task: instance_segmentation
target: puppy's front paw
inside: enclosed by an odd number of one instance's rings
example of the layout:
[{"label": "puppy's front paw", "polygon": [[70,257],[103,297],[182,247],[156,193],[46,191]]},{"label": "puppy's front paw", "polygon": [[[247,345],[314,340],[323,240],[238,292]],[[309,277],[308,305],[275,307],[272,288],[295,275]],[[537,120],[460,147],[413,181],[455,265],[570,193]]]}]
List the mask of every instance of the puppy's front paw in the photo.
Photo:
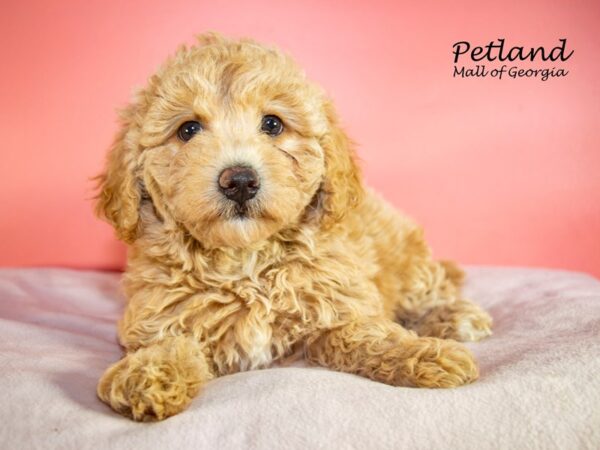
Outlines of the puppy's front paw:
[{"label": "puppy's front paw", "polygon": [[151,421],[165,419],[185,409],[199,390],[202,383],[211,378],[210,374],[203,358],[183,346],[171,343],[168,347],[159,345],[142,349],[128,355],[108,369],[100,380],[97,390],[100,399],[111,406],[114,410],[137,421]]},{"label": "puppy's front paw", "polygon": [[406,361],[405,371],[408,371],[404,376],[411,384],[417,387],[438,388],[448,388],[455,387],[477,380],[479,373],[477,365],[471,352],[463,345],[455,341],[432,338],[421,338],[412,343],[414,355]]}]

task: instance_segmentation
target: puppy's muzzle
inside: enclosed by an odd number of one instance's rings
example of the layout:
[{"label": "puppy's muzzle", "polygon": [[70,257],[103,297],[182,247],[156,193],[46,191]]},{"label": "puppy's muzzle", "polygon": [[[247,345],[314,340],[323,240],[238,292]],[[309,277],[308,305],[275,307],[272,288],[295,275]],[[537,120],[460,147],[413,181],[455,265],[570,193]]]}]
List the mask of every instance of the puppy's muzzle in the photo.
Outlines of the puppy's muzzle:
[{"label": "puppy's muzzle", "polygon": [[219,188],[224,195],[229,199],[234,201],[241,206],[247,201],[254,197],[260,188],[260,182],[257,172],[251,168],[245,167],[230,167],[222,171],[218,179]]}]

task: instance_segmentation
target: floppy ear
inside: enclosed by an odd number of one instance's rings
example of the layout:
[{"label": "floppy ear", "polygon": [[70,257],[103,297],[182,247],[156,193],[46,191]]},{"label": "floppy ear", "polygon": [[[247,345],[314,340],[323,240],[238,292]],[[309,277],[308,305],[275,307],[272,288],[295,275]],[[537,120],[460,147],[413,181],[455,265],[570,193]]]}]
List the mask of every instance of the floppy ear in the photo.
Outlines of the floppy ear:
[{"label": "floppy ear", "polygon": [[131,125],[135,111],[133,105],[125,110],[121,116],[122,128],[117,135],[108,155],[105,171],[97,177],[99,192],[97,196],[96,213],[100,216],[105,218],[114,226],[118,238],[128,243],[132,243],[136,237],[139,218],[139,209],[141,197],[141,187],[138,178],[138,172],[137,161],[138,157],[137,138],[137,132],[132,129]]},{"label": "floppy ear", "polygon": [[325,176],[319,193],[323,199],[319,201],[323,210],[322,225],[328,227],[342,220],[347,212],[359,205],[365,195],[360,170],[355,160],[356,156],[351,142],[340,126],[332,104],[328,101],[325,105],[328,130],[321,139],[320,143],[325,155]]}]

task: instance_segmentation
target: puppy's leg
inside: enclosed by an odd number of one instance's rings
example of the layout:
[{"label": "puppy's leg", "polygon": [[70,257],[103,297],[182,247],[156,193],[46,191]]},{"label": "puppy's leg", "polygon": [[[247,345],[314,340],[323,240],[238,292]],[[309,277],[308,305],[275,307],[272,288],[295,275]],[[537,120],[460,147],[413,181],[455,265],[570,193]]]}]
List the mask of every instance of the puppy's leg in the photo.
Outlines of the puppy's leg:
[{"label": "puppy's leg", "polygon": [[121,360],[108,368],[100,380],[97,390],[100,399],[111,406],[115,411],[139,421],[162,420],[185,409],[199,390],[202,384],[211,379],[213,375],[199,343],[191,337],[180,336],[170,338],[128,354]]},{"label": "puppy's leg", "polygon": [[492,320],[488,313],[483,310],[477,305],[466,299],[459,299],[432,308],[411,324],[410,328],[414,330],[421,336],[431,336],[454,339],[460,341],[478,341],[492,334],[491,330]]},{"label": "puppy's leg", "polygon": [[380,318],[350,323],[341,327],[325,331],[309,340],[306,348],[307,358],[310,362],[336,370],[361,375],[377,381],[397,386],[436,387],[449,388],[471,382],[478,377],[478,368],[469,350],[458,342],[433,338],[421,338],[389,320]]},{"label": "puppy's leg", "polygon": [[409,288],[404,291],[396,311],[396,316],[399,322],[423,336],[431,336],[441,338],[449,338],[461,341],[476,341],[491,335],[492,320],[489,314],[468,299],[464,299],[459,291],[462,283],[462,272],[453,264],[446,262],[442,263],[430,260],[418,262],[412,271],[413,276],[408,281]]},{"label": "puppy's leg", "polygon": [[452,261],[434,261],[421,229],[409,219],[404,217],[377,196],[372,195],[364,205],[359,217],[370,217],[369,221],[359,223],[372,238],[380,268],[374,280],[380,292],[387,317],[394,318],[403,325],[416,331],[421,335],[460,340],[477,340],[491,334],[491,317],[477,306],[462,298],[460,290],[465,273]]},{"label": "puppy's leg", "polygon": [[448,279],[458,290],[463,287],[465,277],[465,273],[455,262],[448,260],[440,260],[439,263],[443,268]]}]

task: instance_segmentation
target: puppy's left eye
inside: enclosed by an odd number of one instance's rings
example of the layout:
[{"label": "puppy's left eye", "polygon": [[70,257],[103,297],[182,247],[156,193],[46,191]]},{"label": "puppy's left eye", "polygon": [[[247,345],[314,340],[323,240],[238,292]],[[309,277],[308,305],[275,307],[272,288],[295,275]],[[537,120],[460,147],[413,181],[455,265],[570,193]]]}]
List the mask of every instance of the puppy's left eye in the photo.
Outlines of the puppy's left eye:
[{"label": "puppy's left eye", "polygon": [[185,142],[189,141],[194,135],[201,131],[202,127],[200,123],[196,121],[187,121],[180,126],[177,132],[179,139]]},{"label": "puppy's left eye", "polygon": [[271,136],[276,136],[282,133],[283,129],[283,124],[280,118],[274,115],[267,115],[263,117],[261,125],[261,131]]}]

